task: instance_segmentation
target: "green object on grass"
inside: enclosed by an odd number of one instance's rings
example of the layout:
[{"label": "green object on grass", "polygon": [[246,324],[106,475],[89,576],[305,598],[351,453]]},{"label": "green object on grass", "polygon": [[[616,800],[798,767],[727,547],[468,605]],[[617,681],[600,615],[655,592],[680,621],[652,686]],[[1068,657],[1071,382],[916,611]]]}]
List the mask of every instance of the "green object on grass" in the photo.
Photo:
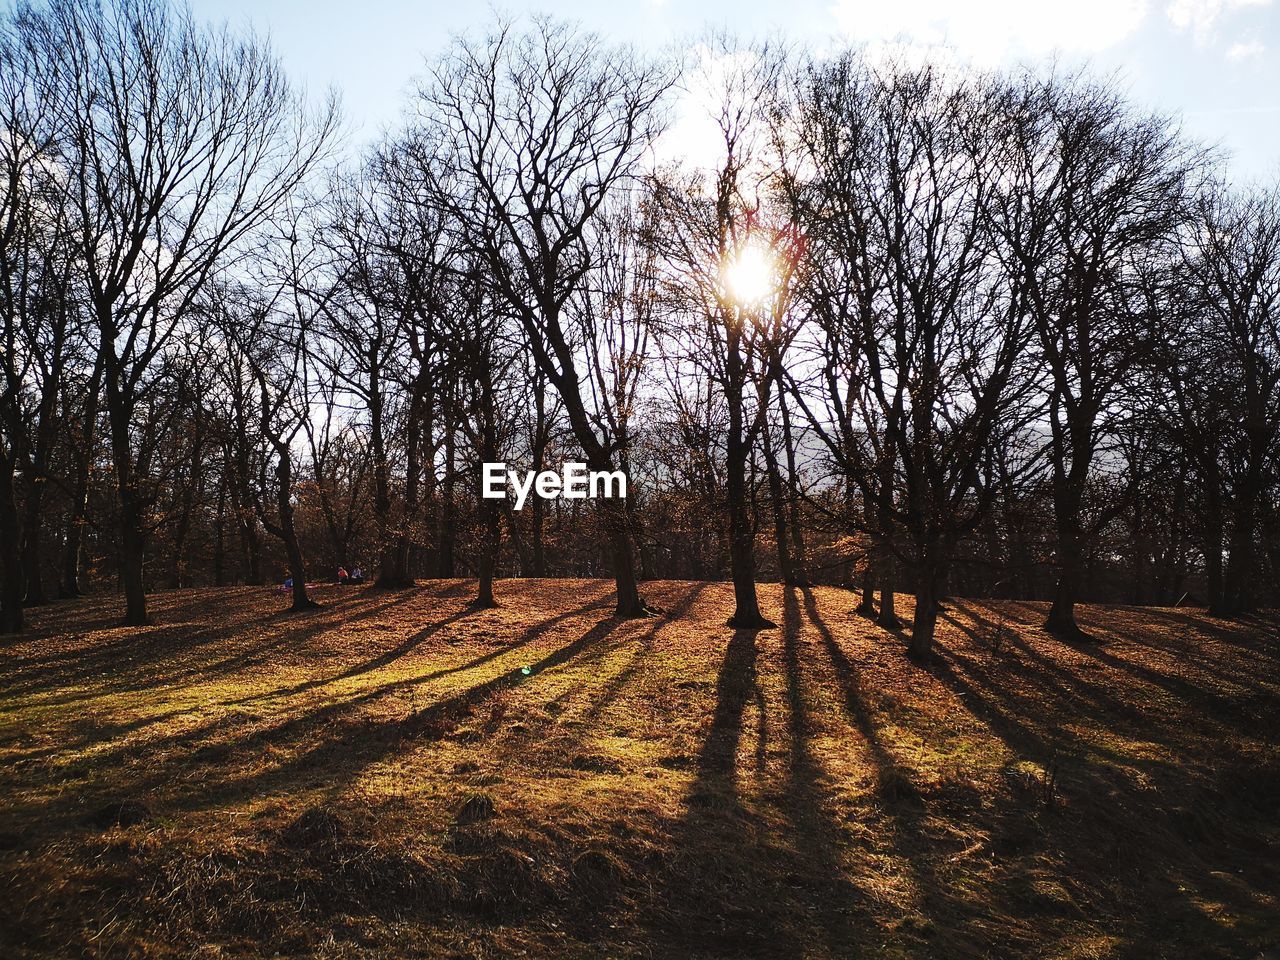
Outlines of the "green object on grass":
[{"label": "green object on grass", "polygon": [[532,674],[532,668],[527,665],[521,668],[521,673],[526,676]]}]

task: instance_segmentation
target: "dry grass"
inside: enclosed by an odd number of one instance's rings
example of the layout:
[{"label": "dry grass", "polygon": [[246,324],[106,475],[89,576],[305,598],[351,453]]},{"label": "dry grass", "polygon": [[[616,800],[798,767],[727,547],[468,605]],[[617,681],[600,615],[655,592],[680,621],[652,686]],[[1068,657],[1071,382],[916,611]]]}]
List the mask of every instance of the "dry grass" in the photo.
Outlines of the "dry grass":
[{"label": "dry grass", "polygon": [[248,588],[157,595],[157,627],[117,630],[115,597],[37,609],[32,634],[5,648],[0,695],[0,957],[651,957],[1254,958],[1280,944],[1279,643],[1275,618],[1235,625],[1172,609],[1086,608],[1083,619],[1100,643],[1069,647],[1042,634],[1037,604],[953,602],[940,625],[941,659],[926,671],[907,662],[899,639],[850,614],[853,598],[840,590],[762,588],[766,612],[783,627],[755,635],[723,628],[732,593],[724,584],[651,583],[647,595],[668,612],[645,622],[613,621],[602,581],[504,581],[502,609],[468,612],[469,583],[431,582],[402,593],[334,588],[314,614],[286,616],[279,597]]}]

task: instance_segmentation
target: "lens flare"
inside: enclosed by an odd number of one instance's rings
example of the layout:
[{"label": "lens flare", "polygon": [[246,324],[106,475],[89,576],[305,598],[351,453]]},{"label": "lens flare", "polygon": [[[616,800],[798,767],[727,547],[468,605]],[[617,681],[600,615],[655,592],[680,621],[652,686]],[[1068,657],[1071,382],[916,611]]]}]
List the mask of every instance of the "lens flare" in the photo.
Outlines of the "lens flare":
[{"label": "lens flare", "polygon": [[739,304],[745,306],[758,305],[772,293],[776,285],[773,257],[766,247],[756,242],[747,242],[723,268],[723,281],[728,294]]}]

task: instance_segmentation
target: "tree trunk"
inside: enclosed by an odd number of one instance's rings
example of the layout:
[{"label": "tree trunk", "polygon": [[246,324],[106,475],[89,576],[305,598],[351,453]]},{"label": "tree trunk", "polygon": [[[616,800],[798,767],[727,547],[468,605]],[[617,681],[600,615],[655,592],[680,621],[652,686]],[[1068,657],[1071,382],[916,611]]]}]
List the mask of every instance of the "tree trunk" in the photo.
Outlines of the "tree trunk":
[{"label": "tree trunk", "polygon": [[[399,589],[409,585],[405,565],[401,562],[404,552],[401,547],[402,531],[396,529],[390,486],[390,467],[387,454],[383,412],[384,408],[380,368],[375,355],[370,355],[368,402],[371,421],[371,434],[374,475],[374,510],[380,556],[377,586],[381,588]],[[340,564],[351,563],[351,557],[339,557]]]},{"label": "tree trunk", "polygon": [[23,603],[25,592],[22,558],[19,550],[20,538],[19,515],[14,496],[14,464],[10,457],[0,454],[0,631],[7,633],[18,633],[24,626]]},{"label": "tree trunk", "polygon": [[126,610],[123,622],[124,626],[141,626],[150,623],[146,605],[144,572],[145,558],[145,538],[142,527],[142,510],[140,498],[130,486],[120,491],[121,509],[121,574],[126,602]]},{"label": "tree trunk", "polygon": [[888,630],[896,630],[901,628],[903,622],[896,614],[895,591],[888,581],[880,588],[880,600],[878,606],[877,625]]},{"label": "tree trunk", "polygon": [[188,574],[187,542],[197,501],[203,503],[205,490],[205,476],[202,468],[206,443],[206,433],[203,407],[198,397],[192,405],[192,421],[193,429],[187,475],[183,493],[180,517],[174,536],[174,566],[170,583],[175,588],[190,585]]},{"label": "tree trunk", "polygon": [[262,564],[262,546],[256,516],[256,509],[249,498],[253,496],[241,478],[237,477],[231,481],[232,504],[245,567],[244,584],[260,587],[264,583]]},{"label": "tree trunk", "polygon": [[478,562],[478,584],[477,595],[471,604],[471,608],[480,609],[496,608],[498,604],[494,595],[494,582],[500,545],[500,519],[495,499],[479,498],[479,506],[481,517],[482,534]]},{"label": "tree trunk", "polygon": [[1221,616],[1226,614],[1222,553],[1224,536],[1224,522],[1221,498],[1215,476],[1205,479],[1205,514],[1202,539],[1205,562],[1207,597],[1207,611],[1210,615]]},{"label": "tree trunk", "polygon": [[[893,527],[892,508],[894,473],[894,458],[886,452],[879,467],[877,480],[879,487],[870,498],[874,503],[876,528],[872,535],[873,560],[882,579],[877,625],[886,630],[896,630],[901,628],[902,622],[895,612],[895,580],[897,573],[897,566],[889,541]],[[886,435],[884,443],[887,452],[892,450],[891,435]]]},{"label": "tree trunk", "polygon": [[25,579],[25,606],[41,606],[48,601],[43,585],[43,506],[44,492],[47,481],[39,472],[28,486],[21,533],[22,539],[22,561]]},{"label": "tree trunk", "polygon": [[82,595],[81,573],[84,538],[87,516],[91,453],[86,449],[82,462],[77,462],[72,496],[62,556],[62,592],[65,597],[76,597]]},{"label": "tree trunk", "polygon": [[169,579],[169,589],[179,589],[188,585],[186,574],[187,566],[185,554],[187,537],[189,532],[192,507],[191,502],[193,498],[189,497],[184,497],[185,502],[173,535],[173,565]]},{"label": "tree trunk", "polygon": [[241,518],[241,533],[242,545],[245,555],[246,568],[245,585],[260,586],[265,583],[262,558],[262,540],[255,519],[251,514]]},{"label": "tree trunk", "polygon": [[800,492],[795,450],[786,393],[780,390],[779,397],[782,419],[784,449],[787,463],[789,524],[792,541],[792,562],[794,582],[798,585],[804,586],[809,584],[807,569],[807,553],[800,513]]},{"label": "tree trunk", "polygon": [[779,582],[788,585],[796,585],[796,579],[792,562],[782,479],[774,453],[770,432],[767,424],[762,435],[763,445],[770,495],[771,514],[773,519],[778,568]]},{"label": "tree trunk", "polygon": [[422,406],[421,387],[410,403],[410,420],[406,433],[406,469],[403,508],[393,564],[399,582],[406,587],[414,584],[412,564],[412,530],[420,504],[421,438],[422,431],[419,416]]},{"label": "tree trunk", "polygon": [[[533,378],[533,387],[535,402],[535,415],[533,453],[533,468],[536,474],[544,469],[546,450],[549,439],[546,408],[546,379],[540,372],[536,372]],[[541,497],[535,497],[531,505],[531,544],[532,576],[540,578],[546,576],[546,566],[544,540],[545,514],[545,503]]]},{"label": "tree trunk", "polygon": [[220,479],[216,514],[215,519],[215,539],[213,565],[213,575],[214,585],[220,587],[226,584],[225,567],[225,527],[227,482],[225,476]]},{"label": "tree trunk", "polygon": [[120,374],[108,359],[106,374],[106,395],[113,463],[115,469],[120,510],[120,575],[125,595],[126,607],[123,626],[140,626],[148,624],[144,576],[145,548],[144,518],[146,504],[137,484],[130,441],[131,404],[121,391]]},{"label": "tree trunk", "polygon": [[453,493],[455,480],[454,473],[455,446],[454,427],[451,416],[445,416],[445,440],[444,476],[442,486],[438,540],[437,577],[447,579],[455,577],[455,564],[454,549],[455,537],[454,500]]},{"label": "tree trunk", "polygon": [[[1083,575],[1083,548],[1081,531],[1085,486],[1093,451],[1093,434],[1095,415],[1092,405],[1079,400],[1064,426],[1059,415],[1059,401],[1055,394],[1051,414],[1053,445],[1052,463],[1053,475],[1052,487],[1058,554],[1058,581],[1050,611],[1044,626],[1047,631],[1065,639],[1087,639],[1076,623],[1074,606],[1079,599]],[[1071,450],[1070,463],[1065,452],[1069,442]]]},{"label": "tree trunk", "polygon": [[426,399],[426,412],[422,420],[423,427],[421,465],[419,475],[421,479],[421,491],[418,498],[417,515],[425,531],[430,531],[426,544],[411,546],[415,571],[428,571],[432,577],[436,574],[438,563],[437,535],[439,528],[438,478],[436,468],[436,455],[438,451],[434,427],[437,407],[434,392],[428,392]]},{"label": "tree trunk", "polygon": [[[499,509],[495,499],[482,497],[477,488],[477,500],[481,522],[482,540],[478,565],[478,593],[471,606],[477,609],[497,607],[493,589],[501,542]],[[497,462],[499,456],[497,424],[498,409],[492,381],[491,357],[481,348],[482,368],[480,372],[480,459],[484,462]]]},{"label": "tree trunk", "polygon": [[876,581],[876,573],[874,564],[869,557],[863,575],[863,587],[860,601],[856,609],[857,613],[868,617],[873,616],[876,611],[875,599]]},{"label": "tree trunk", "polygon": [[942,578],[933,561],[926,561],[915,578],[915,605],[908,651],[910,657],[917,662],[925,661],[932,657],[936,624],[939,608]]},{"label": "tree trunk", "polygon": [[1263,480],[1251,466],[1235,499],[1230,547],[1223,590],[1225,608],[1228,615],[1235,616],[1253,611],[1254,603],[1254,582],[1257,572],[1255,568],[1255,541],[1257,509]]},{"label": "tree trunk", "polygon": [[79,456],[75,458],[73,490],[62,560],[62,593],[70,597],[80,596],[82,592],[80,577],[91,473],[97,428],[98,411],[104,367],[104,354],[99,350],[88,385],[81,427]]},{"label": "tree trunk", "polygon": [[1058,535],[1059,554],[1058,559],[1058,581],[1051,607],[1044,626],[1047,631],[1065,639],[1081,639],[1084,635],[1076,623],[1074,608],[1079,596],[1079,588],[1083,573],[1080,535],[1075,525],[1069,522],[1059,524]]},{"label": "tree trunk", "polygon": [[1130,591],[1130,597],[1132,605],[1144,605],[1147,596],[1148,564],[1150,550],[1143,497],[1140,489],[1134,499],[1132,535],[1132,569]]},{"label": "tree trunk", "polygon": [[[587,413],[573,359],[573,350],[562,335],[559,324],[559,309],[544,302],[543,309],[548,322],[542,330],[528,329],[531,339],[551,334],[551,346],[557,360],[553,363],[545,353],[535,350],[535,358],[541,357],[540,366],[557,389],[564,404],[570,425],[592,471],[610,471],[614,469],[612,449],[597,436],[592,418]],[[604,499],[602,506],[602,516],[617,589],[616,616],[631,618],[647,617],[650,613],[640,596],[634,566],[635,558],[626,504],[613,499]],[[554,369],[557,362],[560,370]]]},{"label": "tree trunk", "polygon": [[[615,615],[624,618],[643,618],[650,614],[640,594],[636,575],[632,542],[628,526],[628,517],[625,502],[618,499],[605,498],[600,501],[601,517],[614,574],[616,593]],[[590,467],[597,470],[608,469],[607,465]]]},{"label": "tree trunk", "polygon": [[726,477],[726,490],[729,514],[729,545],[731,576],[734,587],[735,610],[728,622],[731,626],[750,629],[772,628],[777,625],[763,617],[758,604],[755,575],[754,548],[754,532],[750,518],[746,479],[746,452],[740,437],[730,436]]},{"label": "tree trunk", "polygon": [[873,553],[877,570],[877,576],[880,581],[880,597],[876,622],[878,626],[888,630],[896,630],[902,627],[902,620],[896,615],[895,587],[896,564],[881,534],[875,534]]},{"label": "tree trunk", "polygon": [[292,582],[292,611],[303,611],[316,608],[320,605],[310,598],[307,592],[305,562],[294,524],[294,511],[291,500],[292,482],[292,470],[290,452],[287,444],[272,438],[277,454],[276,476],[277,480],[276,500],[279,523],[279,535],[285,546]]},{"label": "tree trunk", "polygon": [[726,362],[726,392],[729,420],[726,442],[726,492],[729,516],[730,565],[735,597],[735,611],[727,623],[732,626],[750,629],[772,628],[777,625],[764,618],[759,608],[756,588],[754,546],[754,527],[751,519],[748,498],[747,469],[751,451],[744,433],[743,411],[744,381],[743,363],[739,346],[740,332],[732,327],[728,338]]}]

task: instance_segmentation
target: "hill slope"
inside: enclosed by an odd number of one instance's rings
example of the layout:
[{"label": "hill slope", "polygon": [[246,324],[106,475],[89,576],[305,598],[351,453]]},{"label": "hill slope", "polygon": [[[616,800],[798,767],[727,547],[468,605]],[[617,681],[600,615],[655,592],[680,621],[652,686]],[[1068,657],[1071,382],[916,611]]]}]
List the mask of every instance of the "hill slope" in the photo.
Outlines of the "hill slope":
[{"label": "hill slope", "polygon": [[277,595],[247,588],[157,594],[153,628],[115,629],[116,598],[89,599],[33,611],[34,632],[5,648],[0,699],[0,953],[7,957],[501,956],[898,957],[1254,957],[1280,943],[1280,736],[1280,642],[1274,617],[1236,624],[1169,609],[1084,608],[1083,621],[1101,642],[1072,648],[1038,630],[1044,609],[1034,604],[952,601],[939,624],[940,661],[926,671],[905,660],[902,640],[853,615],[847,592],[762,587],[765,611],[781,628],[752,635],[724,627],[732,596],[727,584],[648,583],[663,616],[633,623],[610,619],[609,584],[598,581],[501,581],[501,609],[469,612],[470,583],[434,581],[398,594],[353,587],[321,591],[323,610],[291,617]]}]

